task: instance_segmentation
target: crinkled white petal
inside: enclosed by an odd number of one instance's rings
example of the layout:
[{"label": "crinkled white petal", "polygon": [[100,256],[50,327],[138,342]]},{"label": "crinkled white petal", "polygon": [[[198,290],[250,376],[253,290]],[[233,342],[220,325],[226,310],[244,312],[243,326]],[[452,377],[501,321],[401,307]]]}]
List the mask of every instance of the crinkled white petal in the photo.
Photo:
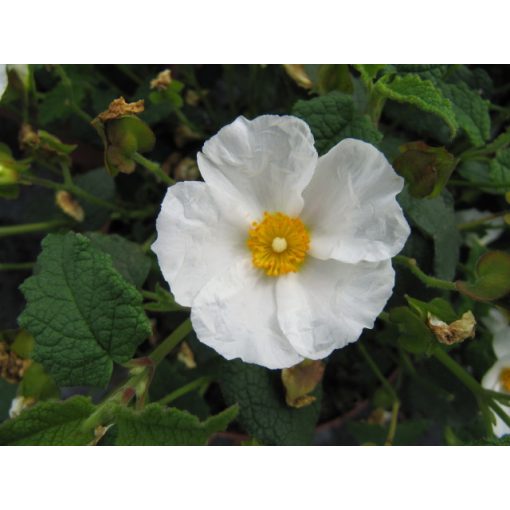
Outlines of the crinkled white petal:
[{"label": "crinkled white petal", "polygon": [[493,335],[493,349],[497,358],[501,358],[510,355],[510,326],[507,318],[501,311],[493,307],[489,312],[487,316],[481,320]]},{"label": "crinkled white petal", "polygon": [[0,99],[1,99],[7,87],[8,83],[8,78],[7,73],[6,64],[0,64]]},{"label": "crinkled white petal", "polygon": [[493,349],[498,359],[503,357],[510,356],[510,327],[507,327],[499,331],[494,335],[493,340]]},{"label": "crinkled white petal", "polygon": [[[499,392],[509,393],[502,387],[500,380],[500,374],[502,369],[506,368],[510,369],[510,355],[509,355],[497,360],[497,361],[485,375],[482,380],[482,386],[487,389]],[[496,416],[496,423],[493,427],[493,432],[497,437],[501,437],[507,434],[510,434],[510,427],[503,422],[499,416]],[[510,406],[499,404],[502,409],[510,416]]]},{"label": "crinkled white petal", "polygon": [[214,278],[202,289],[193,302],[191,313],[191,319],[195,332],[201,341],[214,349],[227,359],[241,358],[245,362],[258,364],[272,369],[291,367],[303,359],[290,344],[280,329],[276,315],[275,278],[268,277],[261,271],[254,268],[248,255],[221,275]]},{"label": "crinkled white petal", "polygon": [[345,139],[320,158],[315,174],[303,194],[305,203],[301,217],[311,232],[311,255],[321,259],[331,258],[345,262],[354,263],[363,260],[375,262],[393,257],[402,249],[410,233],[410,228],[395,197],[403,188],[404,180],[397,175],[382,153],[370,144],[355,139]]},{"label": "crinkled white petal", "polygon": [[277,279],[277,295],[278,320],[281,328],[295,349],[305,358],[318,359],[325,357],[334,350],[357,340],[364,328],[372,328],[375,320],[391,295],[394,284],[394,273],[390,260],[375,262],[360,262],[356,264],[348,264],[333,260],[320,260],[309,258],[299,273],[290,273]]},{"label": "crinkled white petal", "polygon": [[11,70],[15,72],[24,86],[27,87],[29,83],[29,69],[27,64],[8,64],[7,67]]},{"label": "crinkled white petal", "polygon": [[245,256],[247,251],[246,244],[247,233],[250,225],[245,212],[227,196],[203,183],[197,182],[186,182],[177,184],[169,188],[163,201],[156,225],[158,236],[151,249],[157,254],[159,264],[164,278],[168,282],[177,302],[184,306],[191,306],[193,300],[202,287],[213,277],[224,272],[240,256]]},{"label": "crinkled white petal", "polygon": [[250,121],[243,117],[239,117],[232,123],[221,129],[218,134],[205,143],[202,153],[198,153],[197,160],[201,174],[207,183],[225,192],[248,207],[254,221],[260,220],[264,211],[278,211],[290,215],[299,215],[303,205],[302,193],[311,178],[317,163],[317,157],[313,137],[307,124],[296,117],[288,116],[264,115]]}]

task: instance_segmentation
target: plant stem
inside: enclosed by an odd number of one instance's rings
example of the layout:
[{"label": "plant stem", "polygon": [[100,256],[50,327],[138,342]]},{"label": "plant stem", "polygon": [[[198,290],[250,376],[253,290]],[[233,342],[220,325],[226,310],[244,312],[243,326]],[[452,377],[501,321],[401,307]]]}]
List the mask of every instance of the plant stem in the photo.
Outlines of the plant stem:
[{"label": "plant stem", "polygon": [[69,225],[69,222],[66,220],[53,220],[51,221],[36,223],[14,225],[4,226],[0,226],[0,238],[3,237],[43,231],[52,230],[61,227]]},{"label": "plant stem", "polygon": [[470,230],[475,228],[485,223],[490,221],[504,216],[510,212],[508,211],[500,211],[500,212],[485,216],[473,221],[468,222],[460,224],[456,227],[460,230]]},{"label": "plant stem", "polygon": [[397,399],[393,404],[390,424],[387,436],[385,443],[386,446],[392,446],[395,438],[398,422],[398,416],[400,405],[400,403]]},{"label": "plant stem", "polygon": [[80,108],[75,99],[74,94],[72,83],[62,65],[56,65],[55,69],[62,83],[67,90],[68,94],[69,105],[73,111],[89,125],[93,119],[90,115]]},{"label": "plant stem", "polygon": [[510,184],[502,184],[494,183],[479,181],[466,181],[454,179],[450,179],[447,184],[451,185],[465,187],[469,187],[477,189],[482,188],[505,189],[510,189]]},{"label": "plant stem", "polygon": [[158,177],[162,181],[170,186],[176,183],[174,180],[162,171],[160,164],[147,159],[139,153],[135,152],[131,157],[134,161],[142,166]]},{"label": "plant stem", "polygon": [[499,416],[504,423],[509,427],[510,427],[510,416],[509,416],[501,409],[500,405],[493,400],[490,400],[489,403],[490,408],[492,409],[495,414]]},{"label": "plant stem", "polygon": [[393,258],[396,263],[400,265],[408,268],[417,278],[423,282],[426,286],[436,288],[447,290],[457,290],[456,285],[454,282],[439,279],[428,275],[423,272],[419,267],[415,259],[399,255]]},{"label": "plant stem", "polygon": [[25,175],[23,179],[19,182],[22,184],[32,184],[37,185],[58,191],[62,190],[67,191],[75,196],[83,199],[100,207],[111,210],[116,211],[125,216],[130,216],[136,212],[123,209],[114,203],[104,200],[93,195],[78,186],[74,184],[61,183],[38,177]]},{"label": "plant stem", "polygon": [[465,369],[452,358],[449,355],[449,354],[439,346],[434,349],[433,354],[439,362],[440,362],[458,378],[475,396],[484,395],[484,390],[478,381],[471,376]]},{"label": "plant stem", "polygon": [[161,342],[149,356],[149,358],[157,365],[192,331],[192,327],[190,319],[187,319],[170,334],[166,339]]},{"label": "plant stem", "polygon": [[382,373],[377,365],[365,347],[361,342],[357,343],[359,350],[365,359],[368,365],[384,387],[390,394],[394,402],[399,402],[399,399],[393,387]]},{"label": "plant stem", "polygon": [[19,270],[27,270],[29,271],[33,269],[34,263],[32,262],[27,262],[25,263],[0,263],[0,271]]},{"label": "plant stem", "polygon": [[165,397],[158,401],[158,404],[163,405],[167,405],[175,400],[188,393],[196,389],[207,385],[211,382],[211,378],[207,376],[202,377],[198,378],[166,395]]}]

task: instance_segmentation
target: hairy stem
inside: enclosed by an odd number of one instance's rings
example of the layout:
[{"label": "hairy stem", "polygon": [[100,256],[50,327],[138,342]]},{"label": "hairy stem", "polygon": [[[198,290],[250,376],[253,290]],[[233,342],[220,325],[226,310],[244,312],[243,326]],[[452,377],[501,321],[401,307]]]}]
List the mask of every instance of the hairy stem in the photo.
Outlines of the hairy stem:
[{"label": "hairy stem", "polygon": [[457,290],[456,285],[454,282],[439,279],[428,275],[421,270],[417,264],[415,259],[399,255],[393,258],[394,262],[409,269],[419,280],[423,282],[426,286],[436,288],[447,290]]},{"label": "hairy stem", "polygon": [[68,226],[69,222],[66,220],[53,220],[51,221],[36,223],[0,226],[0,238],[8,236],[19,235],[36,232],[47,231],[56,229],[60,227]]},{"label": "hairy stem", "polygon": [[162,361],[192,330],[192,327],[190,319],[187,319],[179,326],[164,340],[159,344],[149,356],[149,357],[156,365]]},{"label": "hairy stem", "polygon": [[170,186],[176,183],[173,179],[163,172],[159,163],[154,162],[146,158],[139,153],[135,152],[131,157],[134,161],[142,166],[158,177],[162,181]]},{"label": "hairy stem", "polygon": [[196,389],[198,389],[207,385],[211,382],[211,377],[204,376],[194,380],[187,384],[177,389],[170,393],[157,402],[161,405],[167,405],[172,402],[176,400],[182,396]]}]

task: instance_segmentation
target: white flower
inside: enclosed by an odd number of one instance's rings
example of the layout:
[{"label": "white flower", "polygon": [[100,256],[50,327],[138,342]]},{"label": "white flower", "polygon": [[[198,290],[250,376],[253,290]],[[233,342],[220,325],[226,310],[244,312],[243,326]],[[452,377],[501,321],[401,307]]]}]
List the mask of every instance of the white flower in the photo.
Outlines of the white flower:
[{"label": "white flower", "polygon": [[[499,238],[503,232],[505,223],[503,218],[495,218],[484,223],[487,230],[483,235],[473,232],[469,232],[465,237],[465,242],[469,247],[480,246],[486,246]],[[490,211],[481,211],[474,208],[457,211],[455,215],[457,225],[478,220],[486,217],[492,214]]]},{"label": "white flower", "polygon": [[11,70],[17,73],[19,78],[25,87],[29,86],[28,85],[29,75],[28,66],[25,64],[0,64],[0,101],[7,87],[8,83],[8,76],[7,71]]},{"label": "white flower", "polygon": [[[493,334],[493,349],[497,358],[496,362],[483,377],[482,382],[482,386],[487,389],[499,392],[510,393],[510,327],[506,318],[502,313],[493,308],[484,322],[487,327]],[[501,437],[510,433],[510,427],[503,422],[499,416],[495,416],[496,422],[493,428],[493,432],[497,437]],[[510,406],[499,404],[504,411],[510,416]]]},{"label": "white flower", "polygon": [[0,101],[7,87],[8,82],[7,69],[7,65],[5,64],[0,64]]},{"label": "white flower", "polygon": [[307,358],[319,359],[359,338],[363,328],[371,328],[392,293],[394,274],[390,258],[401,250],[409,234],[409,227],[395,198],[403,186],[403,179],[396,174],[383,155],[371,145],[358,140],[345,139],[319,159],[312,135],[306,123],[295,117],[266,115],[250,121],[241,116],[208,141],[198,155],[198,165],[205,182],[178,183],[167,191],[157,222],[158,239],[153,246],[162,271],[178,303],[191,307],[191,319],[198,338],[228,359],[237,358],[271,368],[287,368]]}]

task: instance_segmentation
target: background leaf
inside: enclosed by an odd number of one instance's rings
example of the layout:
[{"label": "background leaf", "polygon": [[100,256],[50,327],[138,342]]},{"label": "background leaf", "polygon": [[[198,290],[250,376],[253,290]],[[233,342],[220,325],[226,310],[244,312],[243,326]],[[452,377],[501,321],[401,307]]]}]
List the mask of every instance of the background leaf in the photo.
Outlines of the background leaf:
[{"label": "background leaf", "polygon": [[266,369],[262,367],[235,360],[225,363],[220,372],[220,383],[223,394],[228,405],[238,403],[240,407],[239,416],[239,421],[246,431],[264,444],[289,445],[305,445],[311,442],[313,431],[319,415],[320,405],[320,387],[312,393],[318,399],[309,406],[299,409],[289,407],[285,402],[285,394],[279,372]]},{"label": "background leaf", "polygon": [[58,384],[65,386],[82,385],[105,386],[110,378],[114,362],[121,363],[131,359],[137,346],[150,334],[150,326],[141,306],[141,295],[119,275],[112,265],[111,258],[92,246],[91,241],[81,235],[70,232],[65,235],[50,234],[43,241],[43,250],[38,258],[38,272],[24,282],[21,288],[27,300],[27,306],[19,319],[20,324],[33,334],[36,342],[34,359],[42,363]]}]

